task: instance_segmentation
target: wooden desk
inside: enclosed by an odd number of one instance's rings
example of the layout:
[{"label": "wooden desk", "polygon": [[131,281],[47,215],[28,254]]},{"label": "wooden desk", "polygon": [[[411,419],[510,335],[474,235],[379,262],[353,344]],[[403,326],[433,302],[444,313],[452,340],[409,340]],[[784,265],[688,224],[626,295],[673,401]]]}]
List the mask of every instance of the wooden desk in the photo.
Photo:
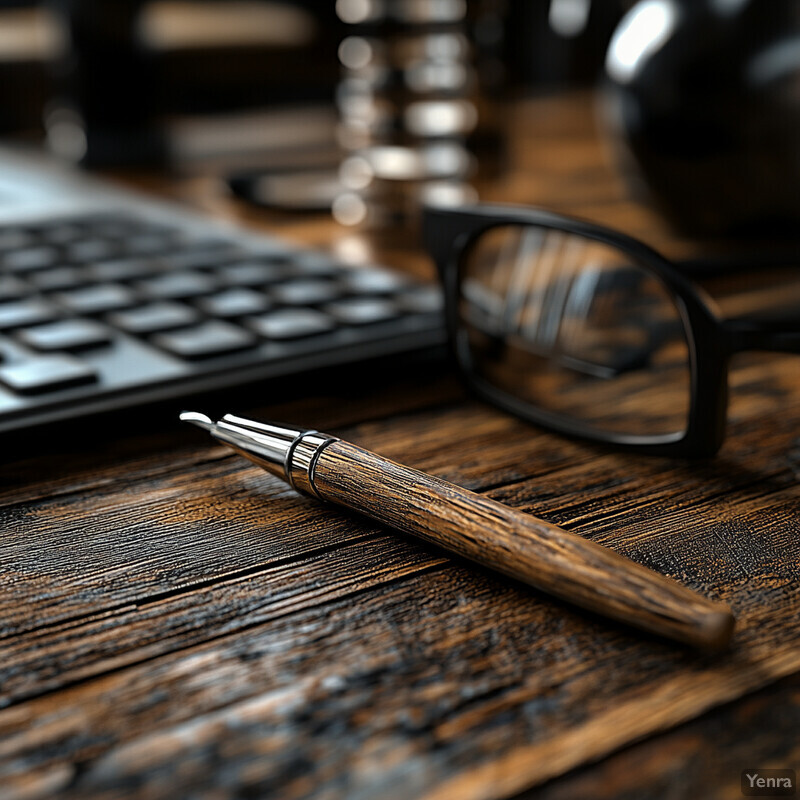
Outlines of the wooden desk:
[{"label": "wooden desk", "polygon": [[[800,369],[791,357],[762,356],[745,361],[734,371],[728,440],[716,460],[695,464],[625,455],[545,433],[468,398],[453,378],[437,367],[366,377],[336,386],[284,390],[282,402],[264,405],[268,391],[231,392],[230,408],[313,425],[562,525],[732,605],[740,621],[732,651],[706,658],[582,613],[356,518],[295,495],[289,488],[188,428],[164,419],[150,431],[96,436],[89,425],[83,443],[33,456],[5,452],[0,474],[0,637],[0,798],[314,798],[471,800],[515,795],[561,800],[592,797],[737,798],[742,768],[800,767]],[[656,217],[629,200],[602,160],[585,99],[525,104],[513,114],[513,172],[485,192],[490,197],[537,202],[611,223],[679,253],[692,247],[668,234]],[[202,180],[171,183],[171,190],[221,214],[235,214],[294,236],[351,251],[362,245],[327,222],[244,213]],[[424,262],[387,252],[386,257],[425,270]]]}]

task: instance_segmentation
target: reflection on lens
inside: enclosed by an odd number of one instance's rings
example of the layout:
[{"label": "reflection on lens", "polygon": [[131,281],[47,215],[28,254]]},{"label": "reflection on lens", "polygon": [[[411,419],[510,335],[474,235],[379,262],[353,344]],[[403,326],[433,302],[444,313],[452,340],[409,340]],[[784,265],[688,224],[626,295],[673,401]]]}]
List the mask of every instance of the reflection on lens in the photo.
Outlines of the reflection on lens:
[{"label": "reflection on lens", "polygon": [[602,433],[656,438],[683,433],[688,425],[691,371],[686,329],[679,309],[661,280],[622,251],[581,236],[533,226],[515,226],[492,228],[473,244],[462,267],[459,314],[476,378],[509,396],[580,426]]}]

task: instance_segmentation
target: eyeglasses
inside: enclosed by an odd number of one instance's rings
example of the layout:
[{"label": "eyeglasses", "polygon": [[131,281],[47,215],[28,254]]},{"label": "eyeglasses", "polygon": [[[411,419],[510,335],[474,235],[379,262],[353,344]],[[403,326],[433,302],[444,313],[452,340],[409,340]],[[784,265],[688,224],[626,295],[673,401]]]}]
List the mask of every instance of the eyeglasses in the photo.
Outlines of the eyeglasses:
[{"label": "eyeglasses", "polygon": [[437,264],[444,287],[447,324],[456,361],[469,386],[480,397],[527,420],[562,433],[664,455],[711,456],[721,447],[726,423],[729,356],[745,350],[800,352],[800,313],[794,321],[753,322],[742,319],[720,320],[703,292],[666,259],[640,241],[610,229],[543,211],[508,206],[479,205],[461,209],[427,208],[423,217],[423,237]]}]

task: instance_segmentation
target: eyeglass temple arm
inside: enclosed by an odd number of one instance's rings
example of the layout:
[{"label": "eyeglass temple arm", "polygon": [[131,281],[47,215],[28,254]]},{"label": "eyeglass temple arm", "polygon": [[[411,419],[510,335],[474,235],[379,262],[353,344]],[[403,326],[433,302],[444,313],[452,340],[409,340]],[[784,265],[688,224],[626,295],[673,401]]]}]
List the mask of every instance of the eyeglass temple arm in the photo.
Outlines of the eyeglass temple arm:
[{"label": "eyeglass temple arm", "polygon": [[796,268],[800,263],[800,252],[796,246],[767,252],[726,254],[713,256],[705,256],[693,258],[677,259],[673,262],[678,268],[681,273],[693,279],[700,279],[744,273],[753,273],[759,270],[775,268]]},{"label": "eyeglass temple arm", "polygon": [[778,352],[800,353],[800,319],[784,320],[755,320],[733,319],[724,321],[724,327],[729,338],[729,347],[732,352],[739,352],[755,350]]}]

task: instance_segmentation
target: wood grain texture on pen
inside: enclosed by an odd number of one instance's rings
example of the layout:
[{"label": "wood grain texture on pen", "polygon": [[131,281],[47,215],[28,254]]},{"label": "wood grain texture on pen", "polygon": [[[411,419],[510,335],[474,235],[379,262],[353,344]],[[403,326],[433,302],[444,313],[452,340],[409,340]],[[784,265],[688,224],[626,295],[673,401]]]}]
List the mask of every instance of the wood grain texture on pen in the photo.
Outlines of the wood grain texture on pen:
[{"label": "wood grain texture on pen", "polygon": [[735,622],[729,607],[709,600],[682,585],[578,535],[427,474],[408,468],[351,444],[337,441],[324,449],[316,465],[313,482],[322,498],[354,509],[389,526],[411,534],[586,609],[636,627],[704,649],[719,650],[728,645]]}]

